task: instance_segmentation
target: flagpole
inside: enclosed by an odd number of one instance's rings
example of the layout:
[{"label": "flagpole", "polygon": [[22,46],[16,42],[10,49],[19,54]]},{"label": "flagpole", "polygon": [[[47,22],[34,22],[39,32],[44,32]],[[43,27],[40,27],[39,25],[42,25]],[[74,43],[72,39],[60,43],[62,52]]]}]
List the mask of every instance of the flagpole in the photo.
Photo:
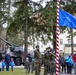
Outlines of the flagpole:
[{"label": "flagpole", "polygon": [[56,75],[59,75],[59,36],[60,32],[59,25],[59,12],[60,4],[60,0],[57,0],[57,16],[56,29]]}]

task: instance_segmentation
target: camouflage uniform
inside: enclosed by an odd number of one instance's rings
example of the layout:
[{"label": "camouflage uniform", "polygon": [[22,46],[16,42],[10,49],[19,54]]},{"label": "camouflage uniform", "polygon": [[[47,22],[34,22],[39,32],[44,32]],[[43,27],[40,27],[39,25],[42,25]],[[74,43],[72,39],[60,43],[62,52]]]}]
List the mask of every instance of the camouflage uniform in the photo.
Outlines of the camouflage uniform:
[{"label": "camouflage uniform", "polygon": [[44,75],[47,75],[49,73],[51,75],[55,74],[54,73],[55,65],[55,55],[52,53],[48,51],[44,54],[44,59],[43,57],[44,61]]},{"label": "camouflage uniform", "polygon": [[51,70],[50,75],[54,75],[55,67],[56,62],[55,64],[55,57],[57,57],[53,54],[51,54],[51,56],[50,60],[51,58],[50,62],[51,60],[50,64],[50,68]]},{"label": "camouflage uniform", "polygon": [[37,49],[35,52],[34,50],[34,55],[35,59],[34,63],[35,69],[35,75],[40,75],[40,71],[42,62],[42,57],[40,53],[39,51],[38,53]]}]

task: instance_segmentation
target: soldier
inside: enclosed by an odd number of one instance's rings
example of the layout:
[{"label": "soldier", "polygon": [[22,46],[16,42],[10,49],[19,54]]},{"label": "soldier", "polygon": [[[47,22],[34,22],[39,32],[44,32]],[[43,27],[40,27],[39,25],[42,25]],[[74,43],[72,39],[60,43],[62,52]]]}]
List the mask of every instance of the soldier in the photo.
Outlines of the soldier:
[{"label": "soldier", "polygon": [[34,54],[35,62],[34,60],[35,71],[35,75],[40,75],[40,71],[42,62],[42,58],[41,54],[39,50],[39,46],[36,46],[36,51],[35,49]]},{"label": "soldier", "polygon": [[51,52],[50,51],[50,47],[46,48],[47,52],[46,51],[43,58],[44,60],[44,75],[47,75],[49,72],[49,75],[53,75],[54,74],[55,66],[55,58],[56,56]]}]

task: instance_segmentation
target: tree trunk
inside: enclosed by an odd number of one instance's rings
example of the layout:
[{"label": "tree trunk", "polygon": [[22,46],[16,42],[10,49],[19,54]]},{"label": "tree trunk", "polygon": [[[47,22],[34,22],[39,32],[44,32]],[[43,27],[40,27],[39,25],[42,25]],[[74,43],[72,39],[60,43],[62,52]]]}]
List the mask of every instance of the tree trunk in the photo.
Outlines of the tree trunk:
[{"label": "tree trunk", "polygon": [[11,0],[8,0],[8,15],[10,18],[10,8]]},{"label": "tree trunk", "polygon": [[25,17],[25,22],[24,26],[25,24],[24,35],[25,43],[24,41],[25,45],[25,58],[26,60],[26,56],[28,48],[28,17]]},{"label": "tree trunk", "polygon": [[[10,21],[9,23],[10,13],[10,8],[11,0],[8,0],[8,27],[9,25]],[[9,39],[9,37],[6,31],[6,41],[10,40]],[[7,45],[7,44],[6,43],[6,45]]]},{"label": "tree trunk", "polygon": [[73,44],[73,29],[71,29],[71,53],[73,56],[73,49],[74,51]]},{"label": "tree trunk", "polygon": [[24,42],[25,46],[24,51],[24,61],[25,61],[28,49],[28,10],[27,6],[28,4],[28,0],[24,0],[25,4],[25,7],[27,11],[26,11],[24,23],[24,40],[25,38]]},{"label": "tree trunk", "polygon": [[56,53],[56,26],[53,26],[53,31],[54,29],[53,34],[53,40],[54,38],[53,44],[53,48],[55,51]]},{"label": "tree trunk", "polygon": [[[0,28],[0,37],[1,35],[1,26]],[[0,41],[0,49],[1,47],[1,39]]]}]

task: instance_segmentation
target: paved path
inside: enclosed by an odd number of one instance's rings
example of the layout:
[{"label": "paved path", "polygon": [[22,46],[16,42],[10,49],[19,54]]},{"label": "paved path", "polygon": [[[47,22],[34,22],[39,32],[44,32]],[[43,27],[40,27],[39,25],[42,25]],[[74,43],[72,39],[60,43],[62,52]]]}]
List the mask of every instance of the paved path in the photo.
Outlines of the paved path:
[{"label": "paved path", "polygon": [[22,65],[20,66],[14,66],[14,68],[24,68],[24,66]]},{"label": "paved path", "polygon": [[67,74],[63,73],[65,74],[58,74],[61,75],[76,75],[76,74]]},{"label": "paved path", "polygon": [[[60,73],[59,75],[76,75],[76,74],[74,74],[74,68],[72,71],[72,74]],[[54,75],[56,75],[55,73]],[[49,75],[49,74],[48,73],[48,75]]]},{"label": "paved path", "polygon": [[72,71],[72,74],[66,74],[64,73],[58,75],[61,75],[76,75],[76,74],[74,74],[74,68]]}]

